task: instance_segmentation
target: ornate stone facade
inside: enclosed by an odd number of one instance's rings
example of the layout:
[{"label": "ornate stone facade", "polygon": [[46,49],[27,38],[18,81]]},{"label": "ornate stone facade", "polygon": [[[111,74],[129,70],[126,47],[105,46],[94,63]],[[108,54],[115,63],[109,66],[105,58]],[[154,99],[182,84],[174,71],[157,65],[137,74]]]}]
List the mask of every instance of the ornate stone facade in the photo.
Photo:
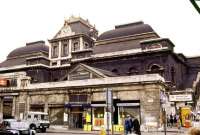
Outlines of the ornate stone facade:
[{"label": "ornate stone facade", "polygon": [[[121,25],[116,26],[114,30],[107,31],[98,36],[98,32],[95,27],[90,24],[88,20],[85,20],[79,17],[72,17],[65,21],[63,26],[54,37],[53,39],[49,40],[49,47],[42,41],[27,43],[25,47],[18,48],[12,51],[4,62],[0,63],[0,79],[8,82],[0,88],[0,109],[1,118],[11,118],[9,117],[21,118],[25,115],[27,111],[43,111],[48,112],[50,116],[51,124],[64,124],[74,128],[83,128],[84,124],[91,124],[94,129],[98,129],[105,124],[106,109],[105,92],[105,88],[111,88],[113,92],[114,119],[114,123],[122,125],[124,117],[128,114],[135,116],[139,119],[142,125],[148,122],[160,127],[160,120],[162,116],[162,96],[166,91],[171,92],[174,90],[183,91],[189,88],[194,90],[198,88],[199,57],[191,58],[187,58],[182,54],[178,54],[173,51],[174,45],[168,38],[162,38],[147,24],[139,22]],[[91,116],[91,120],[85,119]]]}]

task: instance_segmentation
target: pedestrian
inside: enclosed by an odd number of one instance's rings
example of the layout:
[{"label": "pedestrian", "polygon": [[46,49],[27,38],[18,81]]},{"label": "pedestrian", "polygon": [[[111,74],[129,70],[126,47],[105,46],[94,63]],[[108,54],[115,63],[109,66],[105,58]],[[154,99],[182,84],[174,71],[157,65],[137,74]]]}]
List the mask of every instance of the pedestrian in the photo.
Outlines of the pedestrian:
[{"label": "pedestrian", "polygon": [[131,133],[132,122],[131,119],[130,115],[127,115],[127,116],[124,123],[125,125],[124,124],[125,130],[125,135],[128,135],[126,134]]},{"label": "pedestrian", "polygon": [[200,130],[197,128],[192,128],[189,132],[189,134],[187,135],[200,135]]},{"label": "pedestrian", "polygon": [[170,117],[167,113],[167,127],[171,126],[170,125]]},{"label": "pedestrian", "polygon": [[173,122],[176,127],[177,125],[177,117],[176,113],[173,117]]},{"label": "pedestrian", "polygon": [[170,125],[172,129],[174,118],[173,120],[173,116],[174,115],[170,114]]},{"label": "pedestrian", "polygon": [[140,135],[141,135],[140,126],[139,122],[137,118],[133,117],[133,127],[135,134]]}]

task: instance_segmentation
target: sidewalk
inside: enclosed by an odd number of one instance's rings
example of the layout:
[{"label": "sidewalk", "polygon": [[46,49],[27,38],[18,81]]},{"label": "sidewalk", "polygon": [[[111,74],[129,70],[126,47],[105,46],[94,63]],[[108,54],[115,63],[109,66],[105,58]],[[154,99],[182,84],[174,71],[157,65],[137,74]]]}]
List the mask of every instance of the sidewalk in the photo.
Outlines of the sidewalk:
[{"label": "sidewalk", "polygon": [[[61,133],[76,134],[80,134],[95,135],[99,135],[100,131],[84,131],[81,129],[67,129],[67,127],[61,126],[49,126],[51,127],[47,130],[50,132],[54,132],[54,133],[58,132]],[[185,135],[187,134],[185,133],[187,133],[189,129],[185,128],[181,128],[180,130],[175,127],[171,127],[173,128],[167,128],[167,134],[174,133],[178,133],[182,135],[182,134]],[[164,131],[156,131],[158,132],[152,131],[148,131],[150,132],[142,132],[142,135],[148,134],[146,135],[153,134],[164,134]],[[115,132],[114,135],[123,135],[123,132]]]}]

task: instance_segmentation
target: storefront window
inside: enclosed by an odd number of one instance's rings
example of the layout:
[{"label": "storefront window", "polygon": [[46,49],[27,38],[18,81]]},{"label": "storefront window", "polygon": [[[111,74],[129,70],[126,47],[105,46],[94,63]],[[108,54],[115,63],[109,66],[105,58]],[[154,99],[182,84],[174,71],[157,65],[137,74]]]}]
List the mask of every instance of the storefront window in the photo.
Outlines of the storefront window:
[{"label": "storefront window", "polygon": [[102,127],[100,126],[104,125],[104,107],[97,107],[99,108],[95,108],[94,111],[94,126],[98,127]]}]

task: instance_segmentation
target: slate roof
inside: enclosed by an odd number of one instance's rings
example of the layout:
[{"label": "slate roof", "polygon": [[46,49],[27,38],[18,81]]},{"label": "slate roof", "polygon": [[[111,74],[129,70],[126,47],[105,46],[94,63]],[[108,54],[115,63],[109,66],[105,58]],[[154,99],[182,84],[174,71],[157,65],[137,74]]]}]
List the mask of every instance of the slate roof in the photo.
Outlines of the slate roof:
[{"label": "slate roof", "polygon": [[[30,56],[35,54],[35,53],[44,52],[48,54],[49,50],[49,47],[45,45],[44,41],[36,41],[38,42],[27,43],[26,46],[18,48],[14,50],[9,53],[6,60],[1,63],[0,62],[0,67],[7,67],[19,65],[23,65],[26,64],[26,58],[30,57]],[[29,56],[26,55],[31,55]]]},{"label": "slate roof", "polygon": [[154,30],[147,24],[142,23],[144,22],[134,22],[136,23],[132,23],[121,25],[115,26],[115,29],[113,30],[107,31],[102,34],[98,37],[98,40],[103,40],[115,38],[126,36],[140,34],[149,32],[153,32]]},{"label": "slate roof", "polygon": [[127,50],[136,49],[140,49],[141,47],[139,41],[124,41],[122,42],[114,43],[99,45],[95,45],[93,49],[93,52],[94,54],[107,53],[120,51]]},{"label": "slate roof", "polygon": [[44,41],[37,41],[39,42],[27,43],[26,46],[18,48],[9,53],[7,57],[8,59],[11,58],[19,56],[33,53],[38,52],[42,52],[40,51],[45,52],[47,52],[48,54],[49,50],[48,45],[47,47],[44,43]]}]

